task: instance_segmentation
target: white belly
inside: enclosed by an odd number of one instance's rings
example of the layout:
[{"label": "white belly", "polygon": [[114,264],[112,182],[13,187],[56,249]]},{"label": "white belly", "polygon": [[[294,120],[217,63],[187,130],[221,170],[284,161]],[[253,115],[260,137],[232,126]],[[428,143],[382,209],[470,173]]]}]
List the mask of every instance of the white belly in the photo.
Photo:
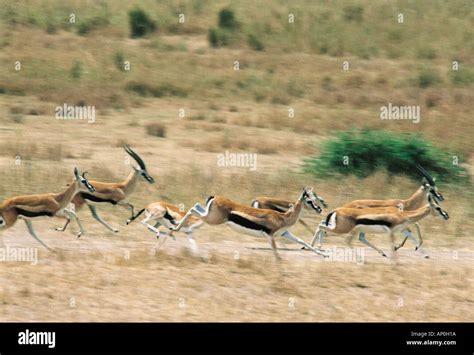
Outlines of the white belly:
[{"label": "white belly", "polygon": [[390,228],[386,227],[388,226],[380,225],[358,225],[355,229],[356,231],[361,232],[368,233],[381,234],[385,234],[390,233]]}]

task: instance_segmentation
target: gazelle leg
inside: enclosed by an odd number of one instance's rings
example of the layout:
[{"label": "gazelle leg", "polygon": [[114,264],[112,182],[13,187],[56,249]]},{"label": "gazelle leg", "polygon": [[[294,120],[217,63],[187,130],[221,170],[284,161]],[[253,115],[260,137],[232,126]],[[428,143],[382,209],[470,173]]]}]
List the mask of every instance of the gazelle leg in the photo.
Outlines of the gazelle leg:
[{"label": "gazelle leg", "polygon": [[206,217],[208,215],[212,201],[212,199],[205,209],[198,203],[195,204],[185,215],[173,229],[172,227],[172,231],[179,231],[187,220],[188,220],[191,215],[194,215],[200,218]]},{"label": "gazelle leg", "polygon": [[25,223],[26,224],[30,234],[35,239],[42,245],[46,248],[51,251],[55,251],[52,249],[47,245],[37,236],[32,224],[30,220],[26,219],[24,219]]},{"label": "gazelle leg", "polygon": [[368,241],[367,241],[365,237],[365,233],[361,232],[359,234],[359,240],[363,243],[370,247],[371,248],[375,250],[381,255],[385,257],[387,257],[387,256],[383,251],[383,250],[376,247]]},{"label": "gazelle leg", "polygon": [[274,239],[273,236],[272,236],[265,232],[262,232],[262,234],[266,237],[269,242],[274,253],[274,255],[277,261],[281,261],[281,258],[277,251],[277,247]]},{"label": "gazelle leg", "polygon": [[[425,258],[429,258],[429,255],[421,248],[421,244],[420,240],[417,240],[411,232],[411,231],[407,229],[401,232],[405,235],[405,239],[410,238],[415,244],[416,245],[415,250],[419,252]],[[398,250],[397,246],[396,249],[394,250]]]},{"label": "gazelle leg", "polygon": [[148,221],[148,219],[146,218],[139,222],[142,224],[147,227],[147,229],[155,233],[156,234],[156,238],[159,238],[160,234],[160,232],[158,228],[156,228],[160,226],[160,224],[159,222],[154,225],[156,226],[153,226],[147,223]]},{"label": "gazelle leg", "polygon": [[59,218],[65,218],[69,221],[73,220],[76,221],[79,227],[80,231],[76,236],[78,238],[85,233],[84,229],[75,212],[65,208],[62,212],[58,212],[55,216]]},{"label": "gazelle leg", "polygon": [[318,239],[318,247],[321,247],[322,240],[322,236],[320,235],[321,229],[319,224],[318,228],[316,228],[316,232],[314,232],[313,238],[310,243],[312,247],[314,247],[314,243],[316,243],[316,239]]},{"label": "gazelle leg", "polygon": [[423,243],[423,239],[422,238],[420,229],[419,224],[420,223],[416,223],[414,224],[417,231],[418,238],[419,242],[418,241],[417,249],[419,249]]},{"label": "gazelle leg", "polygon": [[326,256],[324,257],[328,256],[321,251],[314,248],[304,241],[291,233],[292,232],[286,231],[281,235],[281,236],[288,240],[298,243],[302,245],[308,249],[313,251],[314,252],[319,255]]},{"label": "gazelle leg", "polygon": [[66,223],[65,224],[62,228],[60,227],[59,227],[54,230],[64,232],[71,221],[70,218],[66,217],[63,217],[66,219]]},{"label": "gazelle leg", "polygon": [[64,209],[64,213],[67,217],[70,220],[74,219],[78,225],[80,230],[81,231],[77,234],[77,238],[80,238],[84,233],[85,235],[85,231],[76,213],[70,210],[66,209]]},{"label": "gazelle leg", "polygon": [[118,230],[113,228],[106,223],[98,214],[95,206],[87,204],[90,210],[93,217],[100,223],[106,227],[106,228],[115,233],[118,233]]},{"label": "gazelle leg", "polygon": [[131,203],[125,202],[121,201],[123,202],[119,202],[118,205],[130,210],[131,212],[131,219],[135,218],[134,217],[134,207]]},{"label": "gazelle leg", "polygon": [[191,245],[191,248],[194,254],[197,254],[198,252],[198,248],[196,243],[193,237],[193,235],[192,231],[187,233],[186,234],[187,238]]}]

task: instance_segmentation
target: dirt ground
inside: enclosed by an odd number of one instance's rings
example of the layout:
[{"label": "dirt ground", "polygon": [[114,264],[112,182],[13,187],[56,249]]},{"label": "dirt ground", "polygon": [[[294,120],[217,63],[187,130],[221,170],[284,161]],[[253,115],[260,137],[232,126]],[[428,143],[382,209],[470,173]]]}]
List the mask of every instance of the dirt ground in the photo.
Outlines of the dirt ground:
[{"label": "dirt ground", "polygon": [[[428,241],[425,248],[432,258],[423,259],[408,241],[405,248],[398,251],[395,261],[383,257],[355,242],[353,247],[363,258],[341,257],[346,247],[343,237],[332,237],[325,246],[327,250],[335,251],[333,259],[327,260],[308,251],[300,250],[298,245],[278,241],[283,260],[280,265],[276,263],[266,240],[238,235],[226,227],[204,227],[195,234],[200,248],[198,256],[193,256],[183,235],[178,233],[176,241],[166,237],[156,242],[154,235],[141,226],[121,226],[119,235],[106,232],[93,222],[86,224],[91,233],[78,240],[69,233],[50,231],[58,222],[46,221],[38,225],[38,231],[46,242],[58,252],[52,253],[38,245],[26,232],[21,225],[4,234],[4,241],[11,248],[38,248],[38,262],[3,262],[1,272],[0,312],[2,321],[189,321],[193,322],[220,321],[287,321],[292,322],[355,321],[472,321],[474,276],[472,270],[474,255],[471,248],[431,248]],[[381,236],[372,238],[379,245],[388,248],[385,238]]]}]

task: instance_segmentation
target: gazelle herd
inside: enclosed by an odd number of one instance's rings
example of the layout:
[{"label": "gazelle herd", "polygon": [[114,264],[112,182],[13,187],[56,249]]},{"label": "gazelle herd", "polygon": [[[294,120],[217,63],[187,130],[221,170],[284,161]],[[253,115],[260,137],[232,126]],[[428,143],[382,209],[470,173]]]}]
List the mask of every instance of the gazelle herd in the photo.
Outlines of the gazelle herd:
[{"label": "gazelle herd", "polygon": [[[446,220],[450,217],[438,204],[445,199],[436,187],[435,180],[425,169],[417,164],[417,169],[423,176],[422,185],[409,199],[373,200],[359,200],[353,201],[331,211],[317,227],[310,244],[292,234],[289,229],[298,221],[312,232],[310,225],[302,219],[303,213],[312,212],[319,214],[328,207],[324,199],[309,188],[305,187],[296,201],[264,197],[256,197],[249,206],[235,202],[223,196],[210,196],[203,205],[197,203],[186,212],[177,206],[166,202],[153,202],[136,213],[134,207],[128,200],[140,179],[152,184],[155,180],[148,172],[143,159],[129,147],[125,145],[124,150],[136,163],[129,175],[123,182],[109,183],[86,179],[86,173],[80,174],[77,168],[74,169],[74,179],[67,189],[59,193],[54,193],[11,197],[0,204],[0,230],[12,227],[18,219],[24,220],[31,236],[44,246],[51,250],[38,236],[33,227],[32,221],[42,217],[58,217],[66,220],[66,224],[57,231],[65,231],[72,219],[79,225],[78,238],[85,233],[77,213],[83,205],[87,205],[93,217],[107,229],[114,232],[119,232],[102,219],[97,212],[97,206],[108,204],[120,206],[130,211],[131,216],[127,221],[127,226],[144,213],[141,223],[158,238],[162,235],[173,236],[174,232],[181,231],[185,233],[195,253],[198,249],[192,233],[204,224],[211,225],[226,224],[238,233],[267,238],[276,258],[280,259],[276,245],[275,238],[280,236],[322,256],[327,256],[322,248],[324,235],[348,235],[349,246],[357,234],[360,241],[383,256],[387,256],[384,251],[378,248],[366,239],[366,233],[389,234],[393,252],[402,247],[408,238],[412,240],[424,257],[428,256],[421,248],[423,241],[418,223],[422,219],[432,214]],[[399,245],[395,245],[395,236],[398,232],[404,235],[404,239]],[[417,238],[412,233],[411,226],[417,229]]]}]

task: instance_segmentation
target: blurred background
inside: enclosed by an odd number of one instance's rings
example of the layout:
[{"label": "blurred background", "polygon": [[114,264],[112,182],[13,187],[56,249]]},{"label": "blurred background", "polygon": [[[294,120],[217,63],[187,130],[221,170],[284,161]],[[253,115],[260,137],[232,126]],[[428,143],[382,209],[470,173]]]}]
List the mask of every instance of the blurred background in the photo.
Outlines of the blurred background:
[{"label": "blurred background", "polygon": [[[311,186],[334,208],[354,199],[408,198],[420,186],[421,178],[413,166],[418,162],[431,172],[446,200],[442,205],[452,217],[447,222],[429,216],[420,223],[430,260],[421,259],[411,244],[400,250],[396,265],[367,250],[365,263],[326,262],[278,239],[279,246],[296,250],[282,251],[284,272],[277,270],[271,251],[250,249],[267,247],[266,241],[239,235],[226,227],[204,227],[195,234],[204,256],[191,256],[184,236],[162,243],[139,224],[124,226],[129,212],[118,207],[99,206],[100,215],[122,231],[114,236],[91,218],[87,209],[78,212],[88,234],[76,241],[71,232],[60,233],[53,230],[62,220],[35,221],[38,234],[59,251],[56,255],[41,249],[39,265],[11,262],[1,262],[0,314],[3,321],[170,321],[464,321],[472,319],[474,195],[471,182],[473,169],[474,4],[470,1],[228,1],[23,1],[19,3],[0,0],[0,200],[17,195],[61,191],[70,182],[74,165],[88,171],[94,180],[122,182],[131,170],[122,146],[129,143],[144,159],[157,184],[140,183],[130,201],[138,208],[159,199],[188,207],[218,193],[247,205],[258,195],[296,200],[303,186]],[[37,247],[22,222],[1,234],[6,246]],[[62,105],[95,107],[95,121],[55,118],[55,109]],[[257,169],[218,165],[220,154],[256,154]],[[381,108],[413,106],[420,110],[419,123],[409,119],[381,119]],[[388,237],[373,235],[368,239],[388,250]],[[344,237],[328,237],[328,246],[345,248]],[[312,235],[298,224],[293,233],[308,241]],[[306,216],[314,229],[329,210],[320,215]]]}]

